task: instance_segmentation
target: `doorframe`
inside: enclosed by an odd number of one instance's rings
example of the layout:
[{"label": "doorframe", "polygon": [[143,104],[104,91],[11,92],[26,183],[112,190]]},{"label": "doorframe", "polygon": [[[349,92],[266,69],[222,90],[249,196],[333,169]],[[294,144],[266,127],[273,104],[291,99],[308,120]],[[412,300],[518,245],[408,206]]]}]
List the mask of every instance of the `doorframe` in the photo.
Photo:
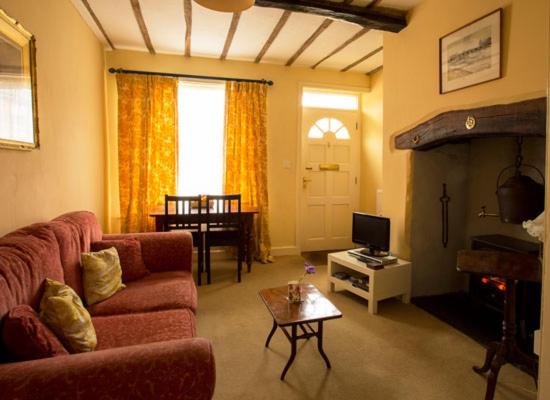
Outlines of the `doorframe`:
[{"label": "doorframe", "polygon": [[[302,174],[301,170],[302,162],[302,127],[303,117],[302,96],[305,88],[311,88],[343,93],[348,93],[358,95],[358,130],[360,137],[358,142],[362,143],[363,129],[362,95],[371,91],[370,85],[367,87],[348,85],[335,85],[309,82],[305,81],[303,82],[298,82],[298,91],[299,95],[298,99],[297,122],[298,142],[296,148],[295,182],[296,194],[295,206],[296,212],[295,235],[295,241],[298,254],[302,254],[302,225],[301,227],[302,198],[300,190],[302,181]],[[358,191],[360,191],[361,179],[360,181],[361,166],[359,165],[358,179],[359,185]],[[359,163],[360,165],[361,161],[361,149],[360,151]]]}]

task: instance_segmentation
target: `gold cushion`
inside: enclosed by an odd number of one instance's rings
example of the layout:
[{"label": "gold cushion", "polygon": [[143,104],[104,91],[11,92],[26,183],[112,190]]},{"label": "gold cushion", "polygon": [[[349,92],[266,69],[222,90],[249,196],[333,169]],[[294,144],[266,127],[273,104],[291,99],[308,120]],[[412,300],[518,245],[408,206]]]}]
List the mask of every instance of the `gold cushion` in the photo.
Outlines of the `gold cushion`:
[{"label": "gold cushion", "polygon": [[117,250],[113,247],[96,252],[82,253],[83,283],[84,295],[88,306],[104,300],[110,297],[120,290],[125,287],[122,283],[122,271]]},{"label": "gold cushion", "polygon": [[67,349],[73,353],[90,351],[94,350],[97,344],[97,339],[90,315],[83,305],[82,301],[72,288],[62,283],[46,278],[45,289],[40,305],[40,318],[57,336]]}]

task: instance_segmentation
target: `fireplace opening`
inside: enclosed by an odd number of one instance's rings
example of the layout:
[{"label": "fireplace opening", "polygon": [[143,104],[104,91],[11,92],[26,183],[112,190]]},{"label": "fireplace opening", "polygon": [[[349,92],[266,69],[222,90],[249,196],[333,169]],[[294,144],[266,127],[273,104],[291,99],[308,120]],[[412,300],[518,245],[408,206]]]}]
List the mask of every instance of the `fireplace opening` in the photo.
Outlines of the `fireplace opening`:
[{"label": "fireplace opening", "polygon": [[[500,217],[488,218],[489,214],[498,212],[497,183],[500,172],[514,163],[517,157],[517,139],[512,137],[494,137],[490,138],[471,139],[466,143],[451,143],[412,153],[411,217],[411,258],[413,262],[412,291],[412,302],[447,323],[484,345],[501,339],[506,281],[489,274],[470,274],[457,271],[457,253],[462,249],[508,251],[539,256],[540,244],[524,230],[521,224],[505,223]],[[517,342],[521,349],[529,353],[533,353],[534,332],[540,325],[541,284],[534,282],[517,282],[516,311]],[[545,138],[524,138],[522,152],[525,163],[534,165],[544,171],[545,157]],[[479,213],[484,206],[486,213]],[[444,204],[442,198],[448,199]]]}]

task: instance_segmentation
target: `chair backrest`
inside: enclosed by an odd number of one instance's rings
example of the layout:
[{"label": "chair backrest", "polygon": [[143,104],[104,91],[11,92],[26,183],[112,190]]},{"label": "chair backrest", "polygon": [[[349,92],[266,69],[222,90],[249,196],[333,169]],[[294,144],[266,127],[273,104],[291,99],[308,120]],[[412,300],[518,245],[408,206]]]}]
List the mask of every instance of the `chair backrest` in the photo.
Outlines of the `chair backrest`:
[{"label": "chair backrest", "polygon": [[217,230],[222,228],[225,230],[239,230],[241,226],[241,194],[230,194],[228,195],[208,195],[207,198],[207,212],[206,210],[207,232],[214,229]]},{"label": "chair backrest", "polygon": [[201,230],[201,214],[203,213],[201,200],[201,196],[183,196],[165,195],[165,202],[163,226],[163,231],[178,230],[192,230],[200,232]]}]

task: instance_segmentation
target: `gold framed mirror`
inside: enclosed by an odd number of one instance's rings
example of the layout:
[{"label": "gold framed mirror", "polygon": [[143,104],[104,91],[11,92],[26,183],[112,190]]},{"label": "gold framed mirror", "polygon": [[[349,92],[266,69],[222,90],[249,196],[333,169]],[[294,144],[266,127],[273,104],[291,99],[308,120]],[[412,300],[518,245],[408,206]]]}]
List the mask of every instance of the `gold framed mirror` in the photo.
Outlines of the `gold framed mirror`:
[{"label": "gold framed mirror", "polygon": [[8,16],[4,11],[0,9],[0,147],[4,148],[28,150],[39,148],[36,82],[36,56],[35,39],[33,35],[25,29],[14,19]]}]

